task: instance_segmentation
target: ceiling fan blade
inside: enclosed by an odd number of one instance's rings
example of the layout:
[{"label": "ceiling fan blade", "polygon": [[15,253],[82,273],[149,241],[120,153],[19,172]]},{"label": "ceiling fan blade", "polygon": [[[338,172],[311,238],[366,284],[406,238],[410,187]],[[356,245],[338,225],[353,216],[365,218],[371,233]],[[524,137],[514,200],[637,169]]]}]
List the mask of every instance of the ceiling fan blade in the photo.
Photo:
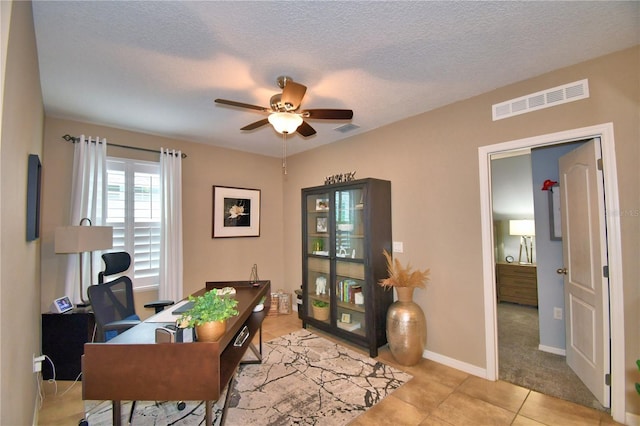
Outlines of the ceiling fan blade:
[{"label": "ceiling fan blade", "polygon": [[286,85],[284,86],[281,98],[282,102],[288,110],[295,110],[299,107],[306,92],[307,87],[301,84],[297,83],[293,81],[287,81]]},{"label": "ceiling fan blade", "polygon": [[243,127],[239,130],[253,130],[260,127],[265,125],[268,124],[268,119],[266,118],[261,120],[260,120]]},{"label": "ceiling fan blade", "polygon": [[229,100],[221,99],[215,99],[214,102],[217,103],[232,106],[250,109],[266,112],[270,111],[270,109],[264,107],[243,103]]},{"label": "ceiling fan blade", "polygon": [[301,125],[298,127],[296,131],[301,135],[305,137],[308,137],[313,135],[317,133],[316,132],[309,124],[304,121],[303,121]]},{"label": "ceiling fan blade", "polygon": [[300,112],[305,118],[318,119],[351,119],[353,116],[353,111],[348,109],[311,109]]}]

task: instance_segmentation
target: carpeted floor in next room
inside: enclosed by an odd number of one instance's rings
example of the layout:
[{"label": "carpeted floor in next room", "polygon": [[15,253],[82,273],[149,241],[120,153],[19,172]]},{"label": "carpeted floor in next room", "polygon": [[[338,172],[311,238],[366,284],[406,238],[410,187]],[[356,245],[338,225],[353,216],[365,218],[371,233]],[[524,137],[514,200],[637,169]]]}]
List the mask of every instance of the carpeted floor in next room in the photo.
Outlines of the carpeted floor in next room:
[{"label": "carpeted floor in next room", "polygon": [[606,410],[602,406],[566,363],[566,357],[538,350],[539,342],[538,308],[502,302],[498,304],[499,379],[552,396],[600,410]]}]

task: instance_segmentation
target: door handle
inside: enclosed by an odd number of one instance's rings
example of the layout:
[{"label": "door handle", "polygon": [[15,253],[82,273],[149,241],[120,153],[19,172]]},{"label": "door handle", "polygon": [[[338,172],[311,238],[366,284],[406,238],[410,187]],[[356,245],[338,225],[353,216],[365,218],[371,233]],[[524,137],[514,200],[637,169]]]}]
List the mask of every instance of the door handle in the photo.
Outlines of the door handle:
[{"label": "door handle", "polygon": [[558,268],[556,271],[556,273],[562,275],[566,275],[567,273],[567,268]]}]

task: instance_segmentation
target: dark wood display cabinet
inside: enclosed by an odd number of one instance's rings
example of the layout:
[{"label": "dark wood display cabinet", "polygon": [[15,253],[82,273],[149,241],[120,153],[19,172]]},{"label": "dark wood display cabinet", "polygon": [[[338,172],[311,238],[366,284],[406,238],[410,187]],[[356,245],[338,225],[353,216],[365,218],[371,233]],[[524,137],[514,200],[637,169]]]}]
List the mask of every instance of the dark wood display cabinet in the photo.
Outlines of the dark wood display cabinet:
[{"label": "dark wood display cabinet", "polygon": [[387,277],[386,265],[383,250],[391,251],[392,240],[391,223],[391,185],[390,181],[369,178],[348,182],[302,189],[302,256],[303,274],[301,316],[305,328],[309,325],[368,349],[371,357],[377,356],[378,348],[386,344],[386,316],[389,305],[393,302],[393,292],[380,286],[378,281]]}]

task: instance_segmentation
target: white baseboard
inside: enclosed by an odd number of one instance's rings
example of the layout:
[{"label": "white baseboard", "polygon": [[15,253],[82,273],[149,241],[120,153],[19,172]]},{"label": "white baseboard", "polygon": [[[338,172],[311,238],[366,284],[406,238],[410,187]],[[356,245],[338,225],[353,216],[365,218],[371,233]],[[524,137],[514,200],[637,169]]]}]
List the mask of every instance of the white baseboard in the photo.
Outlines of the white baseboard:
[{"label": "white baseboard", "polygon": [[424,359],[425,358],[470,374],[483,378],[487,379],[487,373],[486,369],[470,364],[436,353],[424,350],[423,355]]},{"label": "white baseboard", "polygon": [[631,413],[627,412],[625,418],[625,425],[632,426],[639,426],[640,424],[640,415],[638,414]]},{"label": "white baseboard", "polygon": [[558,355],[565,356],[566,356],[566,350],[564,349],[543,345],[539,345],[538,350]]}]

